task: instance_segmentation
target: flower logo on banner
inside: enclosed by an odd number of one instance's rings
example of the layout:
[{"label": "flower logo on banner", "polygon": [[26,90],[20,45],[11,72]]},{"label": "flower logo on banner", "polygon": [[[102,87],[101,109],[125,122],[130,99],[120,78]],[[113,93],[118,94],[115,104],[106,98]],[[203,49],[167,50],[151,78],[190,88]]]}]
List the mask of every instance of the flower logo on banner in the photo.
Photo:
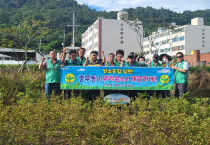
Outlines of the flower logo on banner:
[{"label": "flower logo on banner", "polygon": [[73,83],[75,80],[75,76],[72,74],[70,73],[65,76],[65,81],[68,83]]},{"label": "flower logo on banner", "polygon": [[169,83],[169,79],[168,75],[162,75],[160,78],[161,83],[164,84],[168,84]]}]

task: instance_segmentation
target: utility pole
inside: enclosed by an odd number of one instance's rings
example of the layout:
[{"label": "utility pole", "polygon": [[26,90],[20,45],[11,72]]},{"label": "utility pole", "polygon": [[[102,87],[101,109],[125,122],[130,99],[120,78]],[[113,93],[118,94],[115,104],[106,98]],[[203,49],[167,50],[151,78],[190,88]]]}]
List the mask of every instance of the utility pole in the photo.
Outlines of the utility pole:
[{"label": "utility pole", "polygon": [[73,15],[72,22],[73,20],[73,25],[66,25],[73,28],[73,32],[72,45],[73,49],[75,49],[75,27],[78,27],[80,25],[75,25],[75,21],[77,21],[75,17],[75,11],[73,11]]}]

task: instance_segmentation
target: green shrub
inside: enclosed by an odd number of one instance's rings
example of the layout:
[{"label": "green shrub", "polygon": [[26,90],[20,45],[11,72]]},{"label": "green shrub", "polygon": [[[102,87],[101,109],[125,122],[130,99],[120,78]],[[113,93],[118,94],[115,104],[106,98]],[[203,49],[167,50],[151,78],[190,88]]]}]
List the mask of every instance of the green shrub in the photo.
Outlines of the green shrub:
[{"label": "green shrub", "polygon": [[181,98],[172,98],[158,99],[154,97],[150,97],[146,94],[138,93],[139,97],[128,105],[117,105],[113,106],[99,99],[92,102],[87,102],[79,97],[68,100],[63,100],[58,96],[52,96],[50,103],[44,96],[44,80],[45,76],[44,72],[32,70],[18,74],[18,68],[0,68],[0,144],[89,144],[166,144],[204,144],[202,145],[210,144],[209,132],[210,124],[210,109],[208,92],[209,88],[209,74],[203,69],[189,75],[189,93],[187,93]]},{"label": "green shrub", "polygon": [[58,100],[49,102],[44,98],[39,98],[36,103],[31,103],[7,106],[0,104],[0,143],[3,144],[190,144],[209,144],[210,142],[209,136],[210,120],[210,109],[207,97],[206,98],[192,104],[183,98],[171,98],[171,100],[165,99],[162,100],[153,98],[149,100],[138,98],[129,105],[118,105],[112,106],[98,99],[92,103],[86,102],[80,98],[72,98],[66,101]]}]

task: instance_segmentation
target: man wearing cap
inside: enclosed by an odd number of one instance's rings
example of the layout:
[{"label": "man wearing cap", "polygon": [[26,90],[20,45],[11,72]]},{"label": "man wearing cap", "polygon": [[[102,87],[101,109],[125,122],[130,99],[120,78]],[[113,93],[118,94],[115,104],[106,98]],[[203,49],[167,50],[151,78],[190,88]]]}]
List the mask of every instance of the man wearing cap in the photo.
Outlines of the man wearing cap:
[{"label": "man wearing cap", "polygon": [[187,92],[188,79],[188,75],[189,65],[184,59],[184,56],[182,52],[179,52],[176,54],[177,60],[178,63],[175,66],[175,60],[172,60],[172,67],[175,71],[175,81],[176,85],[175,90],[175,96],[180,97]]},{"label": "man wearing cap", "polygon": [[[159,62],[159,58],[158,54],[154,54],[153,57],[153,61],[151,62],[150,60],[149,65],[149,67],[153,68],[162,67],[162,66]],[[156,95],[156,97],[162,94],[162,91],[158,90],[154,91],[149,91],[150,96],[151,95],[155,93]]]},{"label": "man wearing cap", "polygon": [[[122,62],[121,65],[122,68],[122,66],[129,67],[139,67],[139,63],[135,61],[135,57],[134,54],[130,53],[128,56],[127,60],[129,61],[125,62],[125,65],[123,60]],[[131,91],[126,91],[126,93],[128,93],[130,97],[136,97],[138,92],[139,91],[133,90],[129,90]]]},{"label": "man wearing cap", "polygon": [[128,61],[124,63],[124,61],[122,61],[121,66],[134,67],[139,67],[139,63],[135,61],[135,57],[131,52],[128,56],[127,61],[128,59]]},{"label": "man wearing cap", "polygon": [[158,62],[159,60],[159,58],[158,54],[154,54],[153,57],[153,61],[151,62],[150,60],[149,65],[149,67],[162,67],[162,65]]}]

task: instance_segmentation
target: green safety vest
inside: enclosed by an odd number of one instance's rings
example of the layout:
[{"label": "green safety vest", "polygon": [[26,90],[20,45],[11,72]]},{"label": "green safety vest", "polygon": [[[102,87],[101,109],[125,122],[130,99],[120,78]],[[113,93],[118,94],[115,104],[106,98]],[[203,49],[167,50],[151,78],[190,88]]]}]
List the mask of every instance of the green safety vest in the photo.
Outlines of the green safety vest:
[{"label": "green safety vest", "polygon": [[51,61],[51,59],[48,59],[46,62],[46,68],[47,66],[46,75],[46,79],[45,83],[60,83],[60,68],[61,62],[60,60],[56,60],[56,62],[54,65]]},{"label": "green safety vest", "polygon": [[148,65],[144,63],[145,64],[141,65],[139,63],[139,67],[148,67]]},{"label": "green safety vest", "polygon": [[[121,66],[121,62],[120,64],[117,60],[115,64],[117,65],[115,66]],[[126,61],[124,61],[124,65],[122,66],[125,66]]]},{"label": "green safety vest", "polygon": [[154,68],[155,67],[162,67],[162,66],[158,61],[158,64],[156,66],[153,61],[150,66],[150,67]]},{"label": "green safety vest", "polygon": [[125,65],[127,67],[139,67],[139,63],[136,62],[132,65],[134,66],[130,66],[128,62],[126,62]]},{"label": "green safety vest", "polygon": [[[110,66],[112,65],[108,62],[106,66]],[[113,66],[116,66],[116,64],[115,62]]]},{"label": "green safety vest", "polygon": [[81,61],[80,57],[76,57],[76,58],[78,62],[79,64],[80,62],[80,66],[83,66],[86,60],[85,56]]},{"label": "green safety vest", "polygon": [[67,59],[67,66],[80,66],[81,62],[76,59],[74,63],[70,58],[68,61]]},{"label": "green safety vest", "polygon": [[[188,83],[188,71],[185,73],[179,72],[181,71],[176,70],[175,73],[175,83]],[[175,67],[180,68],[178,69],[183,69],[183,65],[186,61],[183,60],[180,64],[178,62]]]}]

